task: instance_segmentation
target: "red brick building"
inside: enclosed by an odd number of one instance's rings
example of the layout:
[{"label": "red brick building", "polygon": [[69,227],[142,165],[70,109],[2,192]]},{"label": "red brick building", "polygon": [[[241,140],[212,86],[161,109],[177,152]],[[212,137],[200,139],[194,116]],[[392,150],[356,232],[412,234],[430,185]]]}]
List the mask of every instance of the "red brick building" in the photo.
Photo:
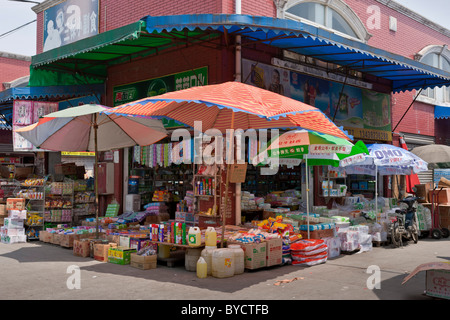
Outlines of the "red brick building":
[{"label": "red brick building", "polygon": [[[146,16],[218,14],[241,14],[251,16],[260,16],[298,21],[299,25],[304,24],[314,26],[353,42],[362,44],[443,70],[450,72],[450,52],[446,46],[450,41],[450,31],[440,26],[395,2],[387,0],[313,0],[240,0],[170,1],[137,0],[133,1],[110,0],[99,0],[96,12],[98,33],[116,30],[137,21]],[[102,75],[106,85],[106,93],[102,98],[102,104],[115,106],[114,92],[117,87],[207,66],[208,84],[235,80],[237,78],[244,82],[249,79],[250,73],[246,67],[253,63],[259,64],[268,72],[275,68],[274,59],[283,60],[290,55],[281,49],[255,43],[246,45],[242,49],[242,71],[236,62],[235,37],[229,43],[222,39],[211,40],[207,45],[180,45],[163,50],[130,57],[126,62],[109,64]],[[434,120],[434,105],[450,106],[450,89],[437,87],[424,89],[420,94],[415,90],[392,94],[388,82],[375,76],[363,77],[355,68],[353,75],[357,81],[362,79],[360,90],[370,87],[373,92],[388,97],[381,108],[362,115],[360,120],[371,122],[376,118],[383,123],[382,129],[373,129],[379,125],[353,129],[349,122],[341,123],[357,138],[367,142],[398,143],[399,136],[404,135],[409,146],[432,143],[450,144],[449,120]],[[44,41],[49,27],[44,19],[44,12],[53,10],[69,1],[48,0],[32,8],[37,13],[37,41],[36,46],[38,55],[44,51]],[[59,60],[73,60],[75,64],[83,61],[81,47],[78,52],[68,53]],[[43,60],[51,63],[59,58],[51,59],[41,55]],[[308,63],[308,56],[294,56]],[[321,63],[316,61],[314,65],[318,69]],[[166,37],[170,30],[161,33]],[[116,195],[120,194],[122,190],[117,190]],[[333,81],[326,79],[328,85]]]},{"label": "red brick building", "polygon": [[31,57],[21,55],[12,53],[4,52],[0,52],[0,85],[1,83],[0,92],[11,87],[11,82],[18,80],[23,77],[29,76],[29,70],[31,61]]},{"label": "red brick building", "polygon": [[[350,36],[377,48],[434,65],[439,68],[450,71],[450,55],[447,45],[450,41],[450,31],[393,1],[381,0],[344,0],[332,1],[318,0],[314,1],[274,0],[246,0],[236,1],[232,0],[186,1],[182,2],[137,0],[132,2],[116,0],[100,0],[98,10],[98,30],[102,32],[115,29],[138,20],[147,15],[156,16],[190,14],[236,14],[236,6],[240,6],[240,13],[247,15],[276,17],[302,20],[315,23],[329,29],[341,31],[346,29],[333,29],[332,22],[325,22],[323,15],[335,15],[341,26],[345,24],[352,30]],[[425,90],[411,107],[406,115],[402,118],[412,102],[416,92],[392,94],[392,126],[397,133],[408,133],[419,136],[424,136],[424,144],[427,137],[433,137],[436,143],[449,143],[449,129],[446,125],[434,120],[434,105],[450,105],[450,91],[437,88]],[[180,70],[180,66],[172,63],[166,65],[157,61],[158,69],[142,70],[138,65],[136,74],[132,66],[127,66],[127,77],[121,79],[124,83],[137,79],[141,79],[163,74],[169,74],[176,70]],[[49,0],[32,8],[37,14],[37,53],[43,52],[43,12],[48,8],[62,2],[58,0]],[[208,52],[203,52],[195,57],[213,68],[214,62],[207,59],[216,59]],[[222,73],[216,78],[212,69],[210,82],[221,82],[230,79]],[[397,143],[398,135],[394,134],[394,143]],[[198,65],[197,61],[189,61],[193,65]],[[109,83],[116,83],[113,77]],[[257,53],[261,58],[264,53]],[[297,13],[301,10],[305,13]]]}]

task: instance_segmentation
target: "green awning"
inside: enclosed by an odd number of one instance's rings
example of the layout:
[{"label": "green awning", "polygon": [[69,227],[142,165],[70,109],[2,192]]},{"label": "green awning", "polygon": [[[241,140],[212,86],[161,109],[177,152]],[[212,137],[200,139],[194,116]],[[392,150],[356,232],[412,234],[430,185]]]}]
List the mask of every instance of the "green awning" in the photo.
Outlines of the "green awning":
[{"label": "green awning", "polygon": [[[206,34],[198,30],[188,31],[175,31],[168,33],[158,33],[150,34],[145,29],[145,21],[141,20],[125,26],[98,34],[98,35],[47,51],[32,57],[29,86],[49,86],[65,84],[86,84],[103,83],[107,76],[107,68],[112,65],[123,63],[139,57],[144,57],[188,41],[200,41],[206,37],[210,38],[212,34]],[[219,32],[215,37],[221,36]]]}]

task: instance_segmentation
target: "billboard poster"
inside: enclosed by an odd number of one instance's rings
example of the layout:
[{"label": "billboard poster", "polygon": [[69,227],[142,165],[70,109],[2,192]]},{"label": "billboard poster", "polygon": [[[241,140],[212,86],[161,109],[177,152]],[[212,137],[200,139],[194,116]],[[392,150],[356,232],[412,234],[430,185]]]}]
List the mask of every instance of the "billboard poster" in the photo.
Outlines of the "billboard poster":
[{"label": "billboard poster", "polygon": [[[129,84],[117,86],[113,88],[113,107],[147,97],[150,97],[163,94],[169,92],[181,90],[193,87],[207,85],[208,83],[208,67],[202,67],[197,69],[182,72]],[[173,120],[163,118],[162,121],[166,128],[174,127],[178,127],[179,123]]]},{"label": "billboard poster", "polygon": [[43,52],[98,34],[99,18],[99,0],[68,0],[44,10]]},{"label": "billboard poster", "polygon": [[289,71],[285,69],[280,68],[276,68],[269,65],[263,64],[248,60],[242,59],[249,63],[243,63],[243,74],[248,75],[248,79],[247,83],[250,83],[258,87],[290,97],[290,86]]},{"label": "billboard poster", "polygon": [[[376,92],[368,89],[341,83],[288,69],[256,62],[251,60],[243,59],[242,66],[244,81],[248,84],[254,85],[262,88],[269,89],[272,83],[279,83],[283,88],[282,94],[293,99],[306,103],[319,109],[339,126],[343,126],[355,139],[362,139],[392,141],[391,124],[390,95]],[[312,67],[305,67],[308,71],[315,73]],[[278,82],[278,78],[273,76],[275,70],[278,75],[281,75]]]}]

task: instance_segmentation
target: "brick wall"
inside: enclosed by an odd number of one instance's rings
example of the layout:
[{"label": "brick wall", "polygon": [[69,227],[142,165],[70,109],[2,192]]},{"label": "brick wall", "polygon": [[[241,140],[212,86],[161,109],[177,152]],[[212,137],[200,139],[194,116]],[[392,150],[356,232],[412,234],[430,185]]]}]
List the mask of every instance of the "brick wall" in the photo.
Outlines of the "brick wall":
[{"label": "brick wall", "polygon": [[3,91],[5,89],[3,85],[4,82],[10,82],[21,77],[29,75],[30,61],[27,61],[19,59],[8,58],[4,57],[0,57],[0,91]]},{"label": "brick wall", "polygon": [[234,52],[226,49],[221,50],[201,47],[190,47],[177,50],[175,49],[163,55],[158,55],[137,60],[127,64],[114,66],[109,68],[108,75],[106,105],[113,106],[112,96],[113,88],[116,86],[144,80],[207,66],[208,68],[208,83],[211,84],[234,80]]},{"label": "brick wall", "polygon": [[[388,7],[375,0],[343,0],[356,14],[368,28],[368,32],[373,36],[368,40],[369,45],[412,59],[416,53],[426,46],[431,44],[435,45],[450,44],[450,38],[426,25]],[[223,13],[230,14],[235,12],[235,0],[210,0],[196,1],[192,0],[182,1],[175,0],[169,1],[139,0],[100,0],[99,18],[100,32],[117,28],[140,19],[147,15],[157,15],[198,14],[202,13],[215,14]],[[435,135],[435,122],[432,110],[434,106],[421,103],[416,103],[410,110],[396,131]],[[269,16],[276,17],[276,9],[272,0],[242,0],[242,14]],[[412,101],[414,92],[408,92],[393,95],[392,119],[393,127],[397,124]],[[136,69],[136,77],[141,76],[148,78],[167,67],[167,74],[176,67],[171,63],[156,64],[156,66],[151,72],[146,68],[129,66]],[[369,6],[377,6],[380,10],[380,22],[379,27],[371,28],[367,22],[373,16],[373,12],[368,12]],[[42,52],[43,13],[39,13],[37,19],[37,52]],[[397,17],[397,33],[389,30],[389,16]],[[218,82],[229,78],[229,74],[223,79],[217,78]],[[152,61],[160,59],[152,57]],[[212,75],[210,79],[214,79],[216,75]],[[206,58],[203,54],[198,56]],[[233,69],[230,63],[229,67]]]},{"label": "brick wall", "polygon": [[[370,45],[390,52],[404,56],[410,59],[414,59],[414,55],[428,45],[437,45],[450,44],[450,38],[424,24],[379,3],[373,0],[344,0],[355,12],[360,18],[363,23],[367,26],[367,22],[373,13],[367,10],[370,5],[377,5],[380,9],[381,16],[379,28],[372,28],[368,30],[372,36],[368,43]],[[439,133],[435,130],[434,105],[427,104],[419,102],[415,102],[395,131],[419,134],[433,136],[438,136]],[[415,92],[406,92],[392,95],[392,124],[394,128],[410,105],[414,98]],[[389,16],[397,17],[397,32],[389,31]],[[444,135],[445,130],[441,130],[440,135]]]}]

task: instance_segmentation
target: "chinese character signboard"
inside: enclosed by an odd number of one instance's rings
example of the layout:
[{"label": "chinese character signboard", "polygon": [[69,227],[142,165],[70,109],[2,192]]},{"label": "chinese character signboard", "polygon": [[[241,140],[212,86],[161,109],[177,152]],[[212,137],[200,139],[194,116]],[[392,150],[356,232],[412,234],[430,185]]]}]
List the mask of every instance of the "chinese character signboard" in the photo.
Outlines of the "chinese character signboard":
[{"label": "chinese character signboard", "polygon": [[[113,92],[113,100],[114,106],[116,106],[134,101],[140,99],[160,95],[169,92],[181,90],[193,87],[207,85],[208,83],[208,68],[206,67],[196,69],[182,72],[129,84],[122,85],[114,87]],[[170,127],[177,126],[176,121],[163,119],[164,127]]]},{"label": "chinese character signboard", "polygon": [[98,0],[68,0],[44,10],[44,17],[43,52],[98,34],[99,17],[99,4]]}]

